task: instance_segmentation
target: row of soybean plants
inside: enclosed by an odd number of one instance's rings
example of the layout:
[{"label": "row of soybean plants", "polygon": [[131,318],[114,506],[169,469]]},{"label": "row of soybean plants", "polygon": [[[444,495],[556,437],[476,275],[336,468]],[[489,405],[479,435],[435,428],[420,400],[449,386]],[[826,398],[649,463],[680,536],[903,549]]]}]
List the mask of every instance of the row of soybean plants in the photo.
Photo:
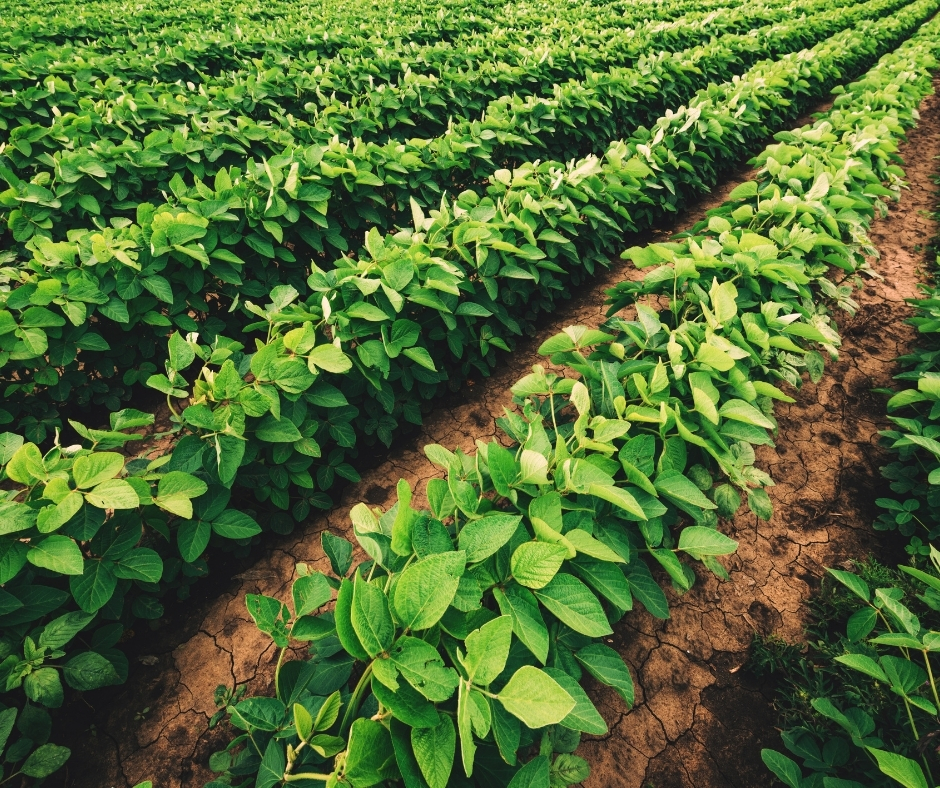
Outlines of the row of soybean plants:
[{"label": "row of soybean plants", "polygon": [[[654,615],[668,617],[667,600],[648,567],[662,567],[680,593],[691,588],[696,576],[683,555],[726,577],[718,556],[733,553],[737,544],[718,530],[718,518],[735,514],[745,489],[751,511],[769,517],[768,476],[754,467],[754,445],[771,443],[774,399],[790,400],[777,385],[823,374],[822,351],[835,357],[840,338],[828,311],[847,302],[826,276],[863,269],[867,226],[903,184],[895,153],[931,86],[940,45],[940,21],[936,21],[841,94],[832,112],[812,125],[783,134],[756,159],[760,172],[683,239],[628,251],[638,266],[652,269],[640,280],[611,290],[614,308],[635,297],[636,319],[611,318],[601,331],[572,327],[546,341],[540,350],[564,376],[537,367],[512,388],[519,409],[497,421],[503,434],[469,455],[433,444],[424,450],[447,474],[427,484],[428,511],[412,508],[412,489],[401,481],[398,502],[385,513],[360,504],[351,511],[352,530],[366,561],[352,567],[353,545],[330,533],[322,537],[333,571],[329,576],[299,566],[290,606],[272,597],[248,595],[247,610],[280,651],[274,698],[250,697],[221,687],[216,698],[238,736],[210,761],[221,777],[210,785],[274,786],[304,780],[364,788],[399,780],[410,786],[508,785],[512,788],[570,785],[587,779],[590,765],[573,753],[582,733],[606,735],[606,724],[580,684],[588,676],[615,689],[629,707],[635,690],[628,667],[603,639],[637,599]],[[922,672],[903,675],[904,698],[929,713],[936,711],[915,681]],[[879,643],[924,651],[926,644],[883,634]],[[309,644],[310,660],[284,661],[292,646]],[[904,606],[885,602],[880,611],[900,621]],[[892,674],[886,669],[877,676],[894,690]],[[891,756],[876,750],[874,756],[891,766]]]},{"label": "row of soybean plants", "polygon": [[[501,322],[485,317],[486,289],[523,284],[530,299],[546,297],[551,268],[526,259],[539,244],[560,243],[544,221],[563,228],[593,207],[577,196],[623,194],[612,174],[637,165],[610,155],[557,172],[530,167],[497,175],[498,199],[465,199],[428,218],[415,209],[415,232],[369,236],[370,260],[336,282],[331,271],[314,274],[317,295],[304,305],[288,286],[278,286],[267,309],[252,305],[268,335],[251,349],[221,337],[208,344],[172,334],[167,373],[150,382],[167,393],[177,430],[170,447],[130,459],[118,451],[154,418],[130,409],[113,414],[109,430],[94,430],[75,424],[84,446],[55,445],[48,453],[13,433],[0,436],[4,493],[0,555],[6,688],[25,691],[38,730],[48,730],[47,709],[62,705],[63,684],[84,690],[123,680],[128,664],[116,646],[127,622],[161,616],[159,593],[184,586],[207,571],[204,552],[212,537],[246,547],[262,529],[250,515],[229,505],[233,483],[260,488],[279,505],[291,504],[288,491],[329,487],[333,474],[356,475],[342,455],[358,430],[382,430],[387,408],[408,408],[408,393],[434,386],[450,345],[430,335],[436,324],[454,335]],[[716,530],[715,511],[731,514],[745,489],[753,511],[768,517],[767,477],[753,467],[753,444],[768,440],[769,398],[784,396],[771,382],[780,377],[796,382],[802,364],[817,371],[821,361],[807,341],[834,347],[838,338],[823,318],[798,299],[813,281],[826,293],[819,253],[831,264],[855,265],[855,252],[841,239],[856,236],[871,206],[854,185],[866,179],[865,192],[883,193],[882,136],[869,133],[857,139],[857,161],[873,148],[874,173],[860,165],[829,191],[826,174],[805,188],[808,208],[793,227],[763,234],[731,231],[730,220],[714,219],[713,239],[689,242],[690,255],[649,275],[642,284],[685,294],[672,319],[640,307],[638,322],[611,324],[621,335],[586,360],[578,350],[609,335],[573,333],[550,341],[544,349],[586,376],[578,386],[535,373],[516,392],[537,399],[503,424],[520,446],[510,453],[492,447],[465,461],[442,450],[432,452],[451,472],[447,483],[433,485],[436,517],[385,516],[380,521],[358,508],[356,530],[384,582],[410,562],[422,567],[409,598],[427,597],[425,582],[464,585],[466,613],[478,609],[488,568],[459,580],[474,531],[481,561],[501,577],[525,577],[559,621],[598,633],[605,628],[582,587],[603,584],[623,611],[636,596],[655,613],[665,614],[662,595],[632,548],[648,550],[682,588],[693,578],[673,554],[676,546],[720,571],[710,556],[733,548]],[[791,102],[785,86],[822,76],[842,60],[824,50],[779,62],[777,76],[758,74],[775,89],[763,101]],[[867,60],[873,47],[891,48],[909,30],[890,20],[837,40],[840,57]],[[360,656],[396,637],[402,606],[388,631],[384,614],[391,585],[374,598],[380,640],[366,642],[342,635],[347,652]],[[521,515],[497,511],[486,491],[491,483],[526,514],[541,537],[519,553]],[[281,608],[261,599],[253,610],[281,643],[287,636]],[[775,171],[769,182],[738,192],[777,217]],[[326,580],[314,576],[298,588],[299,610],[319,608]],[[420,563],[457,535],[450,515],[458,511],[464,554]],[[733,100],[724,108],[727,126],[739,132],[761,119],[754,108],[743,118]],[[423,655],[414,651],[400,667],[381,667],[391,690]],[[555,686],[530,665],[515,685],[531,680],[567,707]],[[350,403],[353,380],[380,409],[360,415]],[[601,565],[544,574],[580,552]],[[328,544],[341,574],[349,569],[350,548],[333,540]],[[722,115],[703,100],[688,110],[707,119],[702,135]],[[602,565],[615,554],[630,567],[622,582]],[[788,170],[783,185],[792,192],[794,179],[812,179],[817,167]],[[359,600],[353,632],[361,639],[371,615]],[[753,263],[754,286],[723,281]],[[623,667],[595,668],[628,692]],[[551,475],[558,494],[529,509]],[[698,264],[722,279],[702,287],[694,280]],[[572,635],[569,651],[591,662],[585,642]],[[552,197],[534,191],[543,177],[560,182]],[[496,251],[498,270],[490,274],[476,255]],[[847,95],[877,107],[878,97],[861,90]],[[726,473],[731,483],[711,489],[714,472]],[[581,598],[581,619],[565,611],[570,601]],[[452,683],[453,673],[425,665],[446,684]],[[845,114],[844,123],[857,124],[871,111]],[[590,526],[598,506],[609,526]],[[512,194],[519,195],[519,213],[506,213]],[[771,282],[774,301],[756,310]],[[735,206],[735,222],[750,221],[743,206]],[[675,534],[684,515],[698,524]],[[586,418],[571,420],[568,399]],[[530,640],[542,654],[540,627]],[[675,250],[666,246],[653,251],[665,259]],[[493,530],[508,523],[516,537]],[[600,648],[599,664],[609,664],[610,654]],[[830,139],[819,129],[806,140]],[[501,241],[509,227],[521,237]],[[532,702],[525,689],[518,710]],[[470,770],[472,739],[464,746]],[[425,649],[413,637],[408,649]]]},{"label": "row of soybean plants", "polygon": [[[283,3],[274,28],[266,18],[258,24],[234,11],[238,24],[219,28],[195,25],[185,34],[180,25],[113,39],[96,39],[76,45],[73,34],[56,44],[33,34],[25,38],[17,34],[17,66],[42,78],[91,71],[126,81],[156,76],[165,81],[177,79],[201,81],[204,76],[258,65],[265,72],[285,67],[296,68],[298,60],[308,72],[317,69],[325,73],[325,87],[329,87],[331,69],[350,61],[369,60],[372,78],[379,84],[398,79],[408,67],[418,71],[450,63],[474,68],[479,60],[491,64],[503,57],[509,67],[530,60],[561,58],[560,68],[576,68],[572,61],[575,52],[587,59],[583,66],[603,65],[603,53],[587,45],[602,46],[611,37],[623,44],[647,25],[642,7],[626,9],[573,4],[553,15],[542,6],[534,5],[535,19],[514,18],[507,23],[496,17],[477,21],[472,13],[453,16],[459,28],[449,31],[433,26],[423,35],[413,25],[425,26],[434,16],[432,8],[419,13],[404,6],[391,13],[384,3],[370,8],[361,20],[351,8],[343,11],[360,22],[359,28],[349,24],[325,24],[320,20],[311,20],[301,5]],[[405,27],[385,18],[377,34],[367,20],[371,16],[386,16],[397,12]],[[694,6],[686,0],[673,8],[667,19],[683,14]],[[690,20],[714,24],[714,20],[697,11]],[[561,40],[546,44],[538,38],[551,32]],[[63,31],[71,30],[72,19],[63,20]],[[95,12],[107,18],[110,9],[102,8]],[[492,48],[481,45],[484,32]],[[668,24],[660,35],[669,39]],[[553,64],[549,61],[544,67],[550,74]],[[593,16],[584,12],[593,7]]]},{"label": "row of soybean plants", "polygon": [[[184,105],[197,102],[187,113],[197,112],[200,97],[211,100],[215,109],[229,108],[260,121],[271,115],[309,120],[312,112],[317,116],[351,112],[385,131],[398,124],[413,136],[427,136],[422,125],[432,124],[436,134],[443,130],[450,116],[476,117],[490,101],[512,92],[525,96],[551,94],[553,83],[585,78],[591,72],[630,65],[646,52],[660,46],[655,27],[628,30],[612,27],[604,30],[611,47],[585,46],[581,34],[559,41],[548,33],[554,51],[533,51],[519,45],[505,32],[490,34],[482,43],[469,41],[417,48],[411,42],[363,49],[344,48],[342,56],[326,59],[315,56],[287,57],[282,52],[218,74],[170,75],[154,83],[155,60],[161,53],[146,49],[117,68],[113,56],[101,56],[88,47],[72,48],[73,65],[67,55],[39,47],[35,57],[26,55],[5,76],[2,97],[6,122],[12,127],[27,124],[47,125],[54,117],[88,105],[88,101],[103,102],[98,111],[102,118],[110,117],[115,102],[139,104],[142,116],[160,115],[159,103],[173,98]],[[706,28],[683,16],[677,29],[689,31],[680,49],[713,35],[718,18],[740,30],[751,29],[755,9],[764,16],[761,25],[811,5],[803,2],[784,9],[759,3],[721,12]],[[338,118],[328,128],[356,131],[351,119]],[[118,112],[117,119],[141,133],[138,119]]]},{"label": "row of soybean plants", "polygon": [[[368,226],[387,232],[410,221],[412,199],[424,210],[439,206],[442,190],[469,199],[499,198],[498,161],[514,150],[522,160],[554,136],[552,121],[533,129],[539,103],[528,112],[494,117],[492,123],[463,123],[438,139],[381,145],[324,140],[322,144],[299,146],[266,128],[247,129],[233,165],[223,155],[233,135],[220,133],[219,122],[207,126],[204,137],[154,131],[140,143],[90,145],[77,151],[40,152],[40,144],[53,144],[70,125],[52,125],[48,137],[7,146],[7,161],[22,160],[28,181],[6,167],[3,174],[15,185],[1,195],[13,233],[32,260],[2,269],[9,282],[20,285],[3,298],[0,364],[4,369],[7,420],[20,417],[31,439],[40,439],[58,420],[49,403],[94,399],[113,408],[166,357],[161,347],[168,328],[238,336],[252,318],[244,302],[264,298],[277,284],[288,284],[307,297],[311,292],[302,260],[315,253],[318,267],[334,269],[330,247],[348,249]],[[589,272],[616,250],[618,222],[627,221],[623,229],[645,228],[699,184],[714,183],[716,162],[729,162],[838,81],[844,68],[857,73],[876,53],[865,37],[886,31],[886,41],[900,41],[934,6],[918,2],[893,16],[844,31],[803,56],[758,64],[740,80],[700,91],[688,109],[669,114],[610,149],[622,184],[605,192],[599,203],[614,201],[612,213],[588,204],[586,218],[603,234],[578,240],[576,227],[554,226],[546,248],[520,260],[527,265],[547,254],[543,269],[560,256],[577,270],[579,249]],[[630,129],[634,107],[656,103],[648,87],[702,62],[696,55],[685,65],[669,58],[656,61],[650,73],[624,73],[625,90],[614,119]],[[858,15],[875,14],[898,5],[896,0],[874,0],[866,6],[817,16],[815,29],[840,28]],[[766,79],[787,80],[791,105],[775,99],[746,116],[723,105],[774,93]],[[740,54],[720,43],[707,46],[714,64],[732,70]],[[271,157],[246,163],[241,156],[263,134],[268,140]],[[551,192],[560,161],[540,163],[539,189]],[[590,157],[569,169],[581,181],[595,165]],[[490,266],[510,261],[511,250],[496,248]],[[802,38],[806,26],[797,22],[789,33]],[[808,91],[800,81],[805,69],[812,72]],[[190,176],[195,159],[206,179]],[[510,306],[516,301],[511,288],[501,300]],[[86,230],[89,211],[98,226]],[[123,372],[124,392],[114,376]],[[671,148],[685,146],[680,159]],[[188,187],[181,170],[196,183]],[[510,229],[504,243],[519,233]]]},{"label": "row of soybean plants", "polygon": [[773,642],[755,643],[755,662],[783,674],[775,705],[780,712],[783,742],[792,757],[769,749],[762,752],[765,763],[788,788],[837,785],[841,788],[927,788],[938,784],[940,771],[934,739],[940,704],[937,655],[940,650],[940,474],[940,298],[937,267],[931,265],[921,298],[910,299],[915,315],[907,321],[918,331],[913,347],[898,359],[900,388],[879,391],[889,397],[885,406],[891,427],[881,432],[881,444],[892,452],[892,461],[880,469],[889,494],[874,501],[883,512],[872,524],[876,531],[895,532],[908,557],[906,563],[857,557],[852,572],[831,568],[820,594],[810,602],[812,623],[807,633],[808,649],[798,650]]}]

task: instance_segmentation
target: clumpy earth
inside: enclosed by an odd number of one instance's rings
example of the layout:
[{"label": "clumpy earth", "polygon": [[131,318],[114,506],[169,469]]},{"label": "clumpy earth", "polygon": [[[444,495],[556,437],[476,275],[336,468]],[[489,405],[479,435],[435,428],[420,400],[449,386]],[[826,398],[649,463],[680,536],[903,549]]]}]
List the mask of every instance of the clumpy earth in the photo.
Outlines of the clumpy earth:
[{"label": "clumpy earth", "polygon": [[[902,321],[910,313],[903,299],[916,296],[924,248],[938,231],[929,213],[935,203],[932,177],[940,150],[940,98],[925,100],[920,123],[902,149],[910,188],[871,233],[881,257],[871,263],[880,278],[869,278],[857,296],[860,308],[855,316],[837,315],[845,344],[820,385],[805,384],[792,405],[777,404],[780,429],[775,448],[760,447],[757,463],[778,482],[770,491],[775,513],[770,523],[744,513],[721,526],[740,546],[725,562],[732,579],[724,583],[703,572],[693,590],[680,597],[669,591],[672,619],[660,622],[638,608],[622,619],[610,641],[631,666],[637,685],[637,702],[631,710],[606,686],[587,686],[611,730],[607,736],[586,738],[578,752],[592,764],[589,788],[751,788],[771,781],[758,756],[761,746],[778,746],[771,692],[743,671],[753,633],[777,634],[790,641],[801,639],[806,601],[828,566],[888,548],[871,528],[884,454],[878,447],[877,430],[885,428],[884,400],[870,389],[890,385],[896,357],[910,345],[914,331]],[[398,478],[406,479],[422,498],[427,480],[440,474],[420,450],[428,442],[473,451],[474,441],[495,436],[494,420],[510,403],[509,386],[539,360],[535,341],[522,343],[491,378],[475,382],[428,417],[422,431],[347,491],[340,505],[284,538],[269,540],[253,565],[228,580],[221,565],[157,631],[138,630],[125,645],[133,664],[127,684],[72,703],[61,734],[74,753],[61,778],[68,788],[122,788],[150,778],[158,788],[196,787],[211,779],[208,756],[228,742],[228,731],[208,728],[216,685],[247,685],[250,693],[272,694],[275,651],[269,639],[257,632],[244,607],[245,593],[262,593],[287,598],[295,564],[302,561],[319,570],[329,569],[319,543],[322,530],[349,534],[348,509],[359,501],[390,507]],[[571,324],[597,326],[603,319],[604,290],[632,273],[625,262],[598,276],[542,327],[540,340]],[[650,241],[689,226],[750,174],[743,171],[721,190],[694,205]]]}]

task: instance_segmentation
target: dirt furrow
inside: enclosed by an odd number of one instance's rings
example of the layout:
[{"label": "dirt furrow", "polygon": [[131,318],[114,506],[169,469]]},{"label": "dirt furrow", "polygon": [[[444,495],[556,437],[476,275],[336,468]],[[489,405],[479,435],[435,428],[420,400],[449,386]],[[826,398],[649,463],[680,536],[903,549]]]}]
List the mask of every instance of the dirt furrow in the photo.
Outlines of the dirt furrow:
[{"label": "dirt furrow", "polygon": [[[611,642],[626,656],[638,682],[638,704],[628,712],[616,696],[591,688],[612,733],[581,747],[594,768],[589,786],[716,788],[765,784],[756,748],[774,732],[768,699],[739,672],[752,632],[777,631],[791,639],[800,636],[800,606],[826,565],[863,552],[876,544],[869,529],[879,457],[874,433],[883,426],[883,401],[867,390],[889,383],[893,359],[909,339],[903,299],[914,294],[919,245],[925,244],[936,228],[920,213],[931,206],[933,157],[940,154],[940,102],[930,97],[923,108],[923,121],[904,150],[912,190],[873,231],[883,259],[875,267],[887,280],[870,284],[860,296],[861,309],[853,320],[840,320],[845,338],[843,357],[819,386],[806,385],[795,404],[778,408],[781,429],[776,450],[762,450],[759,461],[779,483],[771,492],[777,513],[769,524],[744,516],[733,522],[741,550],[729,563],[732,581],[722,584],[705,576],[689,595],[671,599],[673,619],[659,623],[640,610],[626,616]],[[345,493],[341,504],[288,537],[270,541],[254,566],[226,583],[207,582],[162,631],[141,631],[126,644],[133,664],[127,685],[89,697],[80,710],[72,709],[68,745],[74,748],[65,784],[72,788],[133,785],[147,778],[162,788],[200,786],[210,778],[207,757],[226,742],[226,732],[207,729],[216,685],[247,684],[251,693],[272,693],[274,647],[257,632],[243,605],[246,592],[284,596],[296,561],[327,571],[319,536],[324,529],[348,533],[348,509],[358,501],[385,507],[393,503],[396,481],[403,477],[423,495],[426,480],[440,474],[420,450],[427,442],[473,450],[475,441],[495,434],[494,420],[511,403],[508,388],[536,362],[538,342],[569,324],[598,325],[604,318],[604,290],[633,272],[624,262],[599,275],[541,328],[538,341],[526,341],[488,380],[473,382],[435,411],[412,439]],[[661,238],[692,224],[750,174],[744,170],[711,195],[693,205],[657,234]]]}]

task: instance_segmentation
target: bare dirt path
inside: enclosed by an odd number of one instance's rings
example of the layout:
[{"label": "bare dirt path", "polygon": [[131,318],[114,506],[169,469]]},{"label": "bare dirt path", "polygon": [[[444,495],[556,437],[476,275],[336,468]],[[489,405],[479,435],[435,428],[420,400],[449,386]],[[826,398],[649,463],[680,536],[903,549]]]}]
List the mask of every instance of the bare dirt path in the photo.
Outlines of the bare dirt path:
[{"label": "bare dirt path", "polygon": [[[887,280],[866,286],[856,318],[841,322],[845,339],[842,358],[819,386],[804,386],[796,404],[778,409],[781,428],[776,450],[762,450],[760,461],[779,483],[772,493],[777,514],[769,524],[744,516],[732,523],[741,550],[729,563],[732,582],[721,584],[706,578],[686,596],[672,599],[673,619],[660,623],[639,610],[625,617],[612,642],[628,659],[638,682],[638,704],[628,713],[617,699],[594,687],[594,696],[612,731],[605,739],[586,742],[581,749],[594,768],[588,785],[639,788],[754,786],[768,782],[757,755],[760,743],[773,737],[773,717],[767,698],[739,670],[754,630],[797,638],[801,630],[801,605],[825,567],[876,546],[869,528],[879,456],[874,435],[883,425],[883,401],[867,391],[889,383],[893,360],[910,338],[903,299],[916,294],[918,247],[930,240],[936,228],[920,213],[932,206],[933,187],[929,179],[940,146],[940,100],[929,98],[922,109],[924,119],[903,151],[912,188],[873,233],[883,258],[875,267]],[[271,693],[274,650],[255,629],[243,605],[246,592],[284,596],[297,561],[327,570],[318,535],[325,529],[347,533],[349,508],[361,499],[379,507],[392,504],[396,480],[404,477],[423,495],[425,481],[438,474],[420,449],[429,442],[472,451],[475,440],[494,435],[494,420],[510,403],[508,388],[537,361],[538,341],[523,342],[490,379],[479,382],[439,406],[409,443],[347,490],[341,504],[288,537],[270,541],[254,566],[226,583],[207,584],[164,631],[139,633],[126,644],[133,660],[129,682],[108,695],[93,697],[68,736],[73,752],[65,783],[70,788],[117,788],[150,778],[158,788],[197,787],[209,779],[208,755],[225,744],[226,733],[207,729],[215,686],[247,683],[251,693]],[[594,279],[540,329],[539,341],[570,324],[598,325],[604,318],[604,290],[630,275],[632,265],[618,264]],[[658,234],[665,236],[691,225],[750,173],[742,170],[721,189],[691,206]]]}]

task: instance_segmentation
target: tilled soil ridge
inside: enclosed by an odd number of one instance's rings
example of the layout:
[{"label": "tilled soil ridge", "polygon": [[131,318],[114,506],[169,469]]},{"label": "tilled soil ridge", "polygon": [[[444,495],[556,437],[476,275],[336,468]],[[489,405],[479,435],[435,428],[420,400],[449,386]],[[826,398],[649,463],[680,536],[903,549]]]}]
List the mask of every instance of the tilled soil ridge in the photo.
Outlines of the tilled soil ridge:
[{"label": "tilled soil ridge", "polygon": [[[672,619],[661,623],[639,609],[626,616],[609,642],[625,656],[637,680],[637,703],[629,712],[617,696],[600,686],[588,687],[611,730],[607,736],[586,741],[580,751],[593,765],[589,786],[713,788],[761,786],[769,781],[758,757],[759,747],[774,739],[772,708],[760,687],[739,671],[754,631],[798,639],[802,630],[802,605],[826,567],[863,554],[878,545],[870,526],[881,455],[875,433],[884,427],[884,399],[869,393],[873,387],[890,385],[894,359],[909,344],[913,331],[901,321],[909,314],[903,299],[916,295],[919,251],[937,231],[927,212],[932,206],[934,157],[940,154],[940,100],[930,96],[922,106],[922,120],[902,149],[911,188],[871,233],[883,257],[874,264],[884,281],[871,281],[858,296],[860,308],[855,318],[838,317],[844,340],[841,358],[818,386],[806,384],[793,405],[779,405],[777,449],[761,448],[758,463],[774,477],[774,518],[767,524],[747,514],[734,519],[729,532],[740,542],[739,551],[726,562],[732,579],[724,584],[703,573],[695,589],[681,597],[670,593]],[[537,342],[528,342],[484,383],[472,386],[435,410],[413,441],[349,489],[338,507],[270,546],[251,569],[236,576],[219,597],[193,601],[177,631],[139,636],[127,644],[134,660],[129,681],[89,712],[90,729],[80,725],[67,734],[74,751],[64,783],[73,788],[130,786],[149,778],[160,788],[199,786],[211,778],[207,756],[227,743],[227,732],[207,729],[216,685],[248,684],[249,693],[272,694],[274,649],[268,638],[258,633],[244,606],[245,593],[263,593],[286,599],[297,561],[328,571],[318,535],[325,529],[348,534],[348,509],[360,500],[386,507],[393,504],[397,479],[405,478],[422,497],[426,480],[441,474],[420,451],[427,442],[472,451],[476,440],[495,436],[494,421],[510,403],[509,387],[537,361]],[[570,324],[597,326],[604,318],[604,290],[632,273],[624,263],[598,276],[541,332],[541,340]],[[738,179],[678,217],[663,235],[688,226],[725,198]],[[181,643],[159,652],[155,642]]]}]

